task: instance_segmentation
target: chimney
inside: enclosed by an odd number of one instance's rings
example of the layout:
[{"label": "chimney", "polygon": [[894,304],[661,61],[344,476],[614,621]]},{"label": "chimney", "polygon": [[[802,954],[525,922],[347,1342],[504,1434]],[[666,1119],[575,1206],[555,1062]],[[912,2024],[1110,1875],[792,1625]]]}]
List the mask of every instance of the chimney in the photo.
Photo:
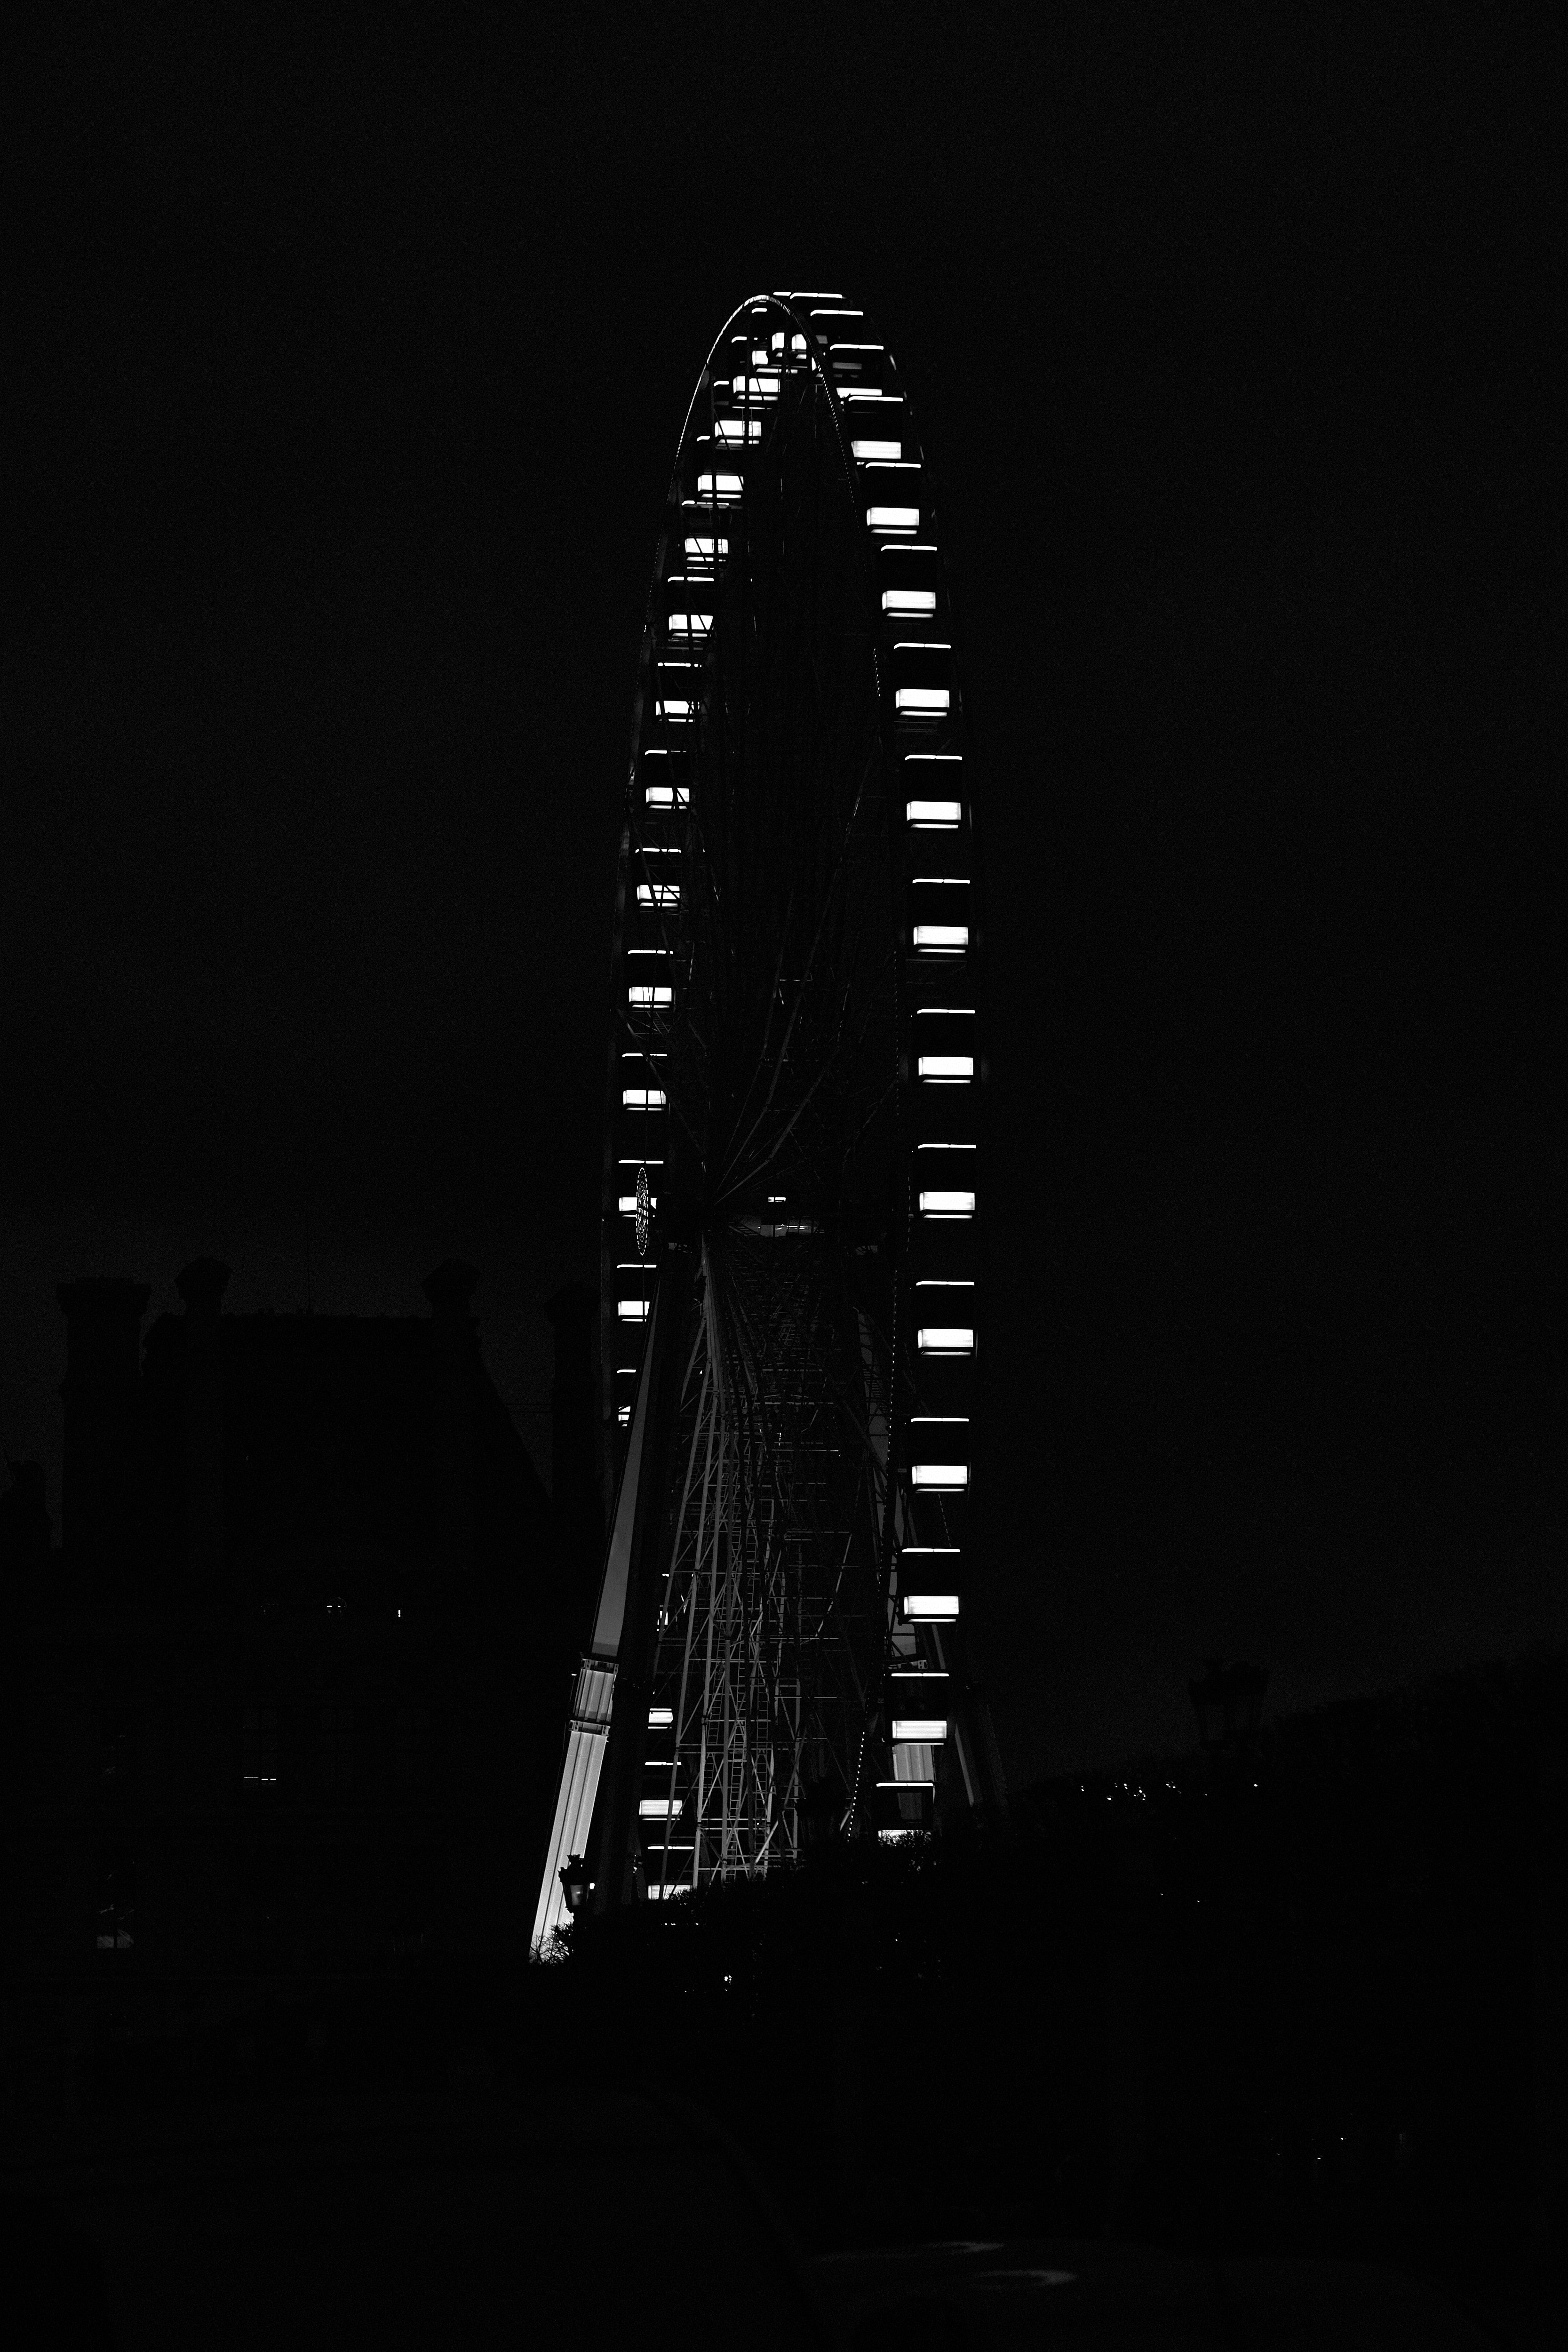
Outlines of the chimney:
[{"label": "chimney", "polygon": [[150,1285],[98,1276],[56,1286],[68,1328],[68,1368],[60,1392],[66,1408],[61,1504],[63,1541],[70,1565],[95,1570],[105,1564],[114,1550],[125,1551],[132,1539],[141,1323],[151,1297]]},{"label": "chimney", "polygon": [[441,1566],[470,1570],[476,1560],[476,1343],[469,1304],[480,1276],[476,1269],[457,1260],[447,1260],[422,1286],[433,1310],[434,1365],[433,1417],[433,1458],[436,1485],[435,1548]]},{"label": "chimney", "polygon": [[184,1417],[187,1521],[187,1562],[190,1572],[206,1589],[221,1584],[225,1560],[224,1510],[224,1420],[221,1349],[221,1300],[230,1277],[230,1268],[214,1258],[199,1257],[177,1276],[177,1287],[185,1304],[186,1380]]},{"label": "chimney", "polygon": [[594,1574],[601,1564],[604,1537],[600,1468],[600,1433],[595,1352],[599,1311],[598,1296],[582,1282],[570,1282],[546,1303],[545,1311],[555,1333],[552,1397],[552,1500],[557,1522],[574,1566]]}]

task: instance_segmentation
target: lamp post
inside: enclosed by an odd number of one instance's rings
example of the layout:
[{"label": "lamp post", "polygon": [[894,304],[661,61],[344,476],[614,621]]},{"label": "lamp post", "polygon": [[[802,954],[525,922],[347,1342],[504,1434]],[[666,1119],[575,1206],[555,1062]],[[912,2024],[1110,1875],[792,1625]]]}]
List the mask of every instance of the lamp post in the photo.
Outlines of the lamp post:
[{"label": "lamp post", "polygon": [[581,1854],[574,1853],[560,1866],[559,1874],[568,1911],[574,1920],[583,1914],[593,1882],[589,1878],[587,1863]]}]

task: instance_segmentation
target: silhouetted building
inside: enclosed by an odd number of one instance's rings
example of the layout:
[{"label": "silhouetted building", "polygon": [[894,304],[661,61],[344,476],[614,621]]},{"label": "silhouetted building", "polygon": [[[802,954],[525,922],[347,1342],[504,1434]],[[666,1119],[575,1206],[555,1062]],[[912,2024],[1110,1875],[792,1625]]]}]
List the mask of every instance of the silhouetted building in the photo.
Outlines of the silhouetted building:
[{"label": "silhouetted building", "polygon": [[0,1510],[5,1763],[11,1824],[5,1940],[11,2042],[79,2043],[108,2000],[120,2019],[199,2018],[241,1986],[265,1983],[303,1999],[324,1979],[525,1954],[559,1744],[566,1580],[549,1500],[483,1363],[468,1306],[478,1276],[453,1262],[425,1283],[430,1317],[362,1318],[222,1312],[227,1268],[199,1258],[178,1279],[185,1313],[160,1318],[139,1348],[145,1286],[101,1280],[60,1286],[68,1329],[62,1553],[50,1557],[41,1476],[24,1465]]}]

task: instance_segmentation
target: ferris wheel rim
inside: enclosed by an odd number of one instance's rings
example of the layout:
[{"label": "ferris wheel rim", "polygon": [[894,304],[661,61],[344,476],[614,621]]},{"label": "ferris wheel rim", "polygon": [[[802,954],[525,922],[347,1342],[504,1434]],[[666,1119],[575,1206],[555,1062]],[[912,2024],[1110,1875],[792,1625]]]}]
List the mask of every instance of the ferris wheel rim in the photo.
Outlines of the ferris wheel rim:
[{"label": "ferris wheel rim", "polygon": [[[697,650],[705,641],[710,648],[724,643],[711,618],[703,640],[683,617],[679,651],[669,658],[676,641],[661,601],[677,575],[674,541],[685,517],[688,533],[693,529],[689,518],[699,509],[715,517],[706,559],[694,552],[704,542],[687,538],[685,564],[679,582],[688,597],[695,585],[705,585],[715,599],[721,595],[728,545],[721,543],[716,519],[724,513],[751,513],[749,454],[774,446],[774,436],[787,429],[795,434],[810,413],[810,403],[803,409],[798,389],[788,408],[781,395],[788,378],[798,387],[810,386],[810,399],[823,404],[831,424],[831,454],[825,442],[823,455],[826,470],[817,479],[838,481],[850,500],[843,524],[842,588],[859,615],[852,639],[852,661],[863,658],[870,699],[866,704],[868,745],[874,740],[888,830],[879,856],[894,891],[904,890],[905,909],[913,904],[912,891],[922,886],[918,874],[901,887],[896,880],[900,859],[909,864],[909,842],[916,813],[906,794],[919,788],[907,764],[911,760],[936,757],[956,762],[954,781],[960,786],[955,824],[960,824],[969,837],[959,865],[967,861],[968,874],[956,879],[967,894],[977,877],[973,868],[973,811],[965,753],[968,748],[969,724],[958,675],[956,629],[937,513],[913,407],[891,349],[883,341],[833,346],[828,330],[821,330],[804,298],[777,292],[749,296],[732,309],[709,347],[685,409],[654,550],[635,677],[623,817],[618,856],[615,912],[612,925],[614,984],[618,991],[611,1013],[606,1106],[601,1329],[608,1336],[614,1294],[624,1286],[613,1266],[618,1202],[617,1167],[622,1177],[632,1162],[624,1158],[624,1105],[632,1098],[619,1090],[622,1061],[637,1058],[625,1049],[632,1032],[624,1006],[635,993],[626,985],[626,960],[630,952],[669,954],[669,948],[633,950],[628,945],[634,939],[655,936],[641,928],[641,917],[633,929],[632,864],[640,855],[646,868],[649,857],[680,854],[667,847],[637,847],[653,832],[654,845],[679,833],[678,813],[695,811],[700,762],[709,757],[700,728],[706,728],[709,694],[728,689],[704,685],[701,703],[677,700],[669,709],[684,713],[693,733],[669,734],[670,716],[660,697],[668,695],[664,671],[691,670],[693,687],[701,674],[711,680],[710,655]],[[926,1332],[915,1328],[915,1276],[910,1272],[912,1243],[886,1260],[890,1286],[886,1330],[874,1336],[874,1346],[885,1369],[881,1408],[868,1401],[857,1438],[846,1438],[842,1458],[847,1467],[860,1460],[884,1499],[877,1507],[879,1533],[866,1564],[891,1596],[894,1586],[886,1572],[905,1549],[956,1563],[959,1547],[943,1542],[914,1543],[912,1538],[923,1528],[927,1538],[946,1528],[945,1518],[937,1522],[932,1514],[945,1510],[943,1496],[967,1496],[971,1490],[973,1414],[915,1413],[920,1400],[916,1356],[926,1351]],[[930,1009],[932,966],[917,961],[923,934],[900,935],[897,919],[891,936],[890,997],[893,1034],[896,1044],[887,1087],[895,1104],[890,1143],[904,1206],[900,1213],[909,1220],[915,1214],[914,1188],[920,1153],[974,1149],[974,1144],[948,1144],[934,1139],[956,1131],[937,1121],[930,1138],[923,1132],[923,1115],[915,1109],[913,1040],[905,1049],[906,989],[915,1009]],[[739,378],[734,379],[741,415],[751,417],[750,400],[763,397],[750,379],[757,359],[752,335],[760,328],[769,337],[769,351],[782,331],[785,344],[773,395],[779,403],[768,415],[755,442],[746,421],[720,436],[720,417],[735,415],[727,388],[719,392],[719,366],[727,345],[741,349],[747,387],[743,396]],[[904,711],[904,698],[891,692],[901,673],[896,656],[929,651],[942,655],[950,689],[941,695],[942,720],[940,733],[921,735]],[[872,526],[874,509],[865,499],[875,496],[873,476],[862,482],[862,468],[901,457],[919,471],[914,526],[901,542],[887,536],[892,530],[903,528],[891,520],[898,510],[883,509],[889,519],[880,533]],[[710,1262],[710,1249],[722,1244],[726,1255],[749,1234],[759,1244],[771,1235],[775,1240],[782,1231],[777,1220],[746,1208],[743,1184],[735,1185],[734,1214],[688,1237],[701,1248],[705,1314],[708,1311],[708,1283],[718,1261]],[[911,1432],[917,1418],[935,1423],[961,1421],[965,1465],[956,1468],[944,1463],[912,1468]],[[889,596],[878,605],[878,590],[885,577],[910,577],[895,568],[884,574],[878,557],[883,552],[930,560],[938,593],[925,599],[895,601]],[[862,383],[875,378],[872,388],[858,391],[859,400],[896,402],[896,411],[883,410],[889,423],[875,435],[876,410],[868,416],[873,434],[862,448],[852,438],[855,420],[835,374],[836,365],[856,377],[866,367]],[[953,1314],[933,1327],[932,1353],[974,1358],[973,1299],[967,1308],[967,1329],[957,1329]],[[672,1024],[657,1031],[648,1023],[649,1045],[654,1034],[669,1040],[681,1019],[689,1017],[691,974],[682,988],[673,984],[663,992]],[[862,1790],[871,1716],[862,1727],[852,1770],[848,1770],[849,1820],[852,1822],[857,1806],[871,1798]],[[662,779],[659,825],[652,824],[654,805],[643,764],[654,751],[671,758],[668,777]],[[703,463],[702,440],[706,408],[711,450],[710,496],[694,499],[687,493],[694,468]],[[921,1622],[933,1630],[956,1622],[958,1601],[936,1595],[927,1602]],[[964,975],[972,991],[978,991],[979,936],[973,923],[963,931]],[[899,1719],[889,1715],[877,1737],[896,1741],[899,1737],[914,1737],[914,1728],[925,1719],[916,1715]],[[727,448],[740,453],[733,488],[727,496],[720,496],[720,458]],[[740,544],[746,551],[738,578],[749,579],[754,554],[760,558],[761,542],[754,542],[743,520]],[[885,615],[915,609],[942,618],[929,628],[913,620],[897,625]],[[613,1391],[607,1369],[605,1396],[607,1442],[613,1444]],[[974,1022],[979,995],[974,994],[974,1005],[955,1013],[951,1006],[935,1008],[950,1019]],[[674,1779],[664,1816],[666,1868],[670,1853]],[[907,1778],[877,1782],[877,1790],[901,1786],[905,1791],[932,1785]],[[974,1052],[964,1059],[967,1080],[978,1085],[979,1063]],[[862,321],[868,334],[875,331],[866,312],[847,309],[838,315]],[[647,1202],[645,1160],[640,1168],[635,1195],[638,1203]],[[880,1411],[880,1471],[870,1458],[877,1442],[873,1426]],[[841,1263],[847,1257],[843,1235],[831,1243],[831,1255]],[[927,1490],[919,1504],[903,1497],[926,1481]],[[666,1091],[658,1095],[666,1120],[674,1108]],[[901,438],[890,445],[886,435],[896,415]],[[868,356],[850,362],[835,354],[864,352]],[[664,905],[664,896],[679,898],[679,892],[654,895],[649,902]],[[953,1281],[934,1282],[933,1289],[953,1291]],[[685,607],[687,612],[709,611],[706,601]],[[787,463],[787,445],[778,445],[778,463]],[[688,1458],[686,1486],[690,1487],[695,1454]],[[858,1685],[859,1671],[851,1650],[847,1658]],[[667,1160],[655,1163],[665,1171],[659,1189],[666,1190]],[[645,809],[636,800],[640,782],[644,785]],[[644,1228],[639,1209],[639,1248],[643,1248]],[[668,1202],[661,1203],[668,1242]],[[862,1317],[862,1345],[873,1346]],[[802,1234],[817,1227],[796,1224],[789,1229]],[[943,623],[947,628],[946,638],[933,633]],[[684,779],[673,791],[666,789],[671,778]],[[906,803],[894,812],[894,803],[904,794]],[[683,838],[691,841],[691,814]],[[676,1708],[685,1706],[685,1684]],[[670,1553],[670,1577],[674,1575],[674,1549]],[[841,303],[841,296],[814,298]],[[967,1786],[971,1779],[967,1764],[963,1768]],[[960,1286],[973,1293],[973,1278]],[[960,1512],[964,1526],[969,1524],[967,1511]],[[972,915],[973,898],[963,902]],[[973,1193],[967,1214],[973,1215]],[[912,708],[919,708],[916,698],[910,698]],[[692,1444],[696,1443],[696,1427],[693,1427]],[[646,992],[650,1001],[661,992]],[[894,1497],[900,1496],[895,1517]]]},{"label": "ferris wheel rim", "polygon": [[[843,479],[852,488],[854,458],[846,439],[843,403],[815,328],[794,306],[799,297],[776,291],[748,296],[735,307],[713,340],[688,401],[679,435],[648,587],[634,687],[626,793],[632,792],[645,708],[645,688],[655,638],[654,608],[662,581],[672,513],[679,509],[678,484],[682,461],[704,392],[711,390],[714,361],[738,321],[764,309],[787,318],[805,337],[807,357],[827,398],[833,421]],[[862,520],[859,529],[862,555],[873,552],[871,532]],[[880,648],[873,641],[872,655],[881,698]]]}]

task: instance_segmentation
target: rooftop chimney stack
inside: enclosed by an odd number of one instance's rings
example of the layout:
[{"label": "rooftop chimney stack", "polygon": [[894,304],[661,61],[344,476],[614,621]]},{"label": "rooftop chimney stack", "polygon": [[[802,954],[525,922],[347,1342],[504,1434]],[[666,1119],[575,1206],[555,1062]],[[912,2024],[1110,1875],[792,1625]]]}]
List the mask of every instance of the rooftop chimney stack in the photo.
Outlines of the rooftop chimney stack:
[{"label": "rooftop chimney stack", "polygon": [[476,1344],[470,1301],[480,1276],[476,1269],[458,1260],[447,1260],[422,1286],[432,1307],[434,1339],[433,1451],[437,1495],[436,1550],[442,1565],[464,1571],[476,1562]]},{"label": "rooftop chimney stack", "polygon": [[214,1259],[201,1256],[177,1276],[177,1287],[185,1304],[186,1389],[184,1408],[187,1524],[187,1564],[193,1578],[204,1591],[221,1585],[225,1560],[224,1507],[224,1417],[221,1342],[221,1301],[230,1277],[230,1267]]},{"label": "rooftop chimney stack", "polygon": [[130,1547],[134,1532],[134,1487],[138,1413],[141,1324],[151,1297],[150,1286],[125,1279],[93,1277],[57,1286],[57,1298],[67,1318],[68,1369],[61,1389],[65,1415],[61,1505],[63,1541],[70,1566],[98,1571]]}]

